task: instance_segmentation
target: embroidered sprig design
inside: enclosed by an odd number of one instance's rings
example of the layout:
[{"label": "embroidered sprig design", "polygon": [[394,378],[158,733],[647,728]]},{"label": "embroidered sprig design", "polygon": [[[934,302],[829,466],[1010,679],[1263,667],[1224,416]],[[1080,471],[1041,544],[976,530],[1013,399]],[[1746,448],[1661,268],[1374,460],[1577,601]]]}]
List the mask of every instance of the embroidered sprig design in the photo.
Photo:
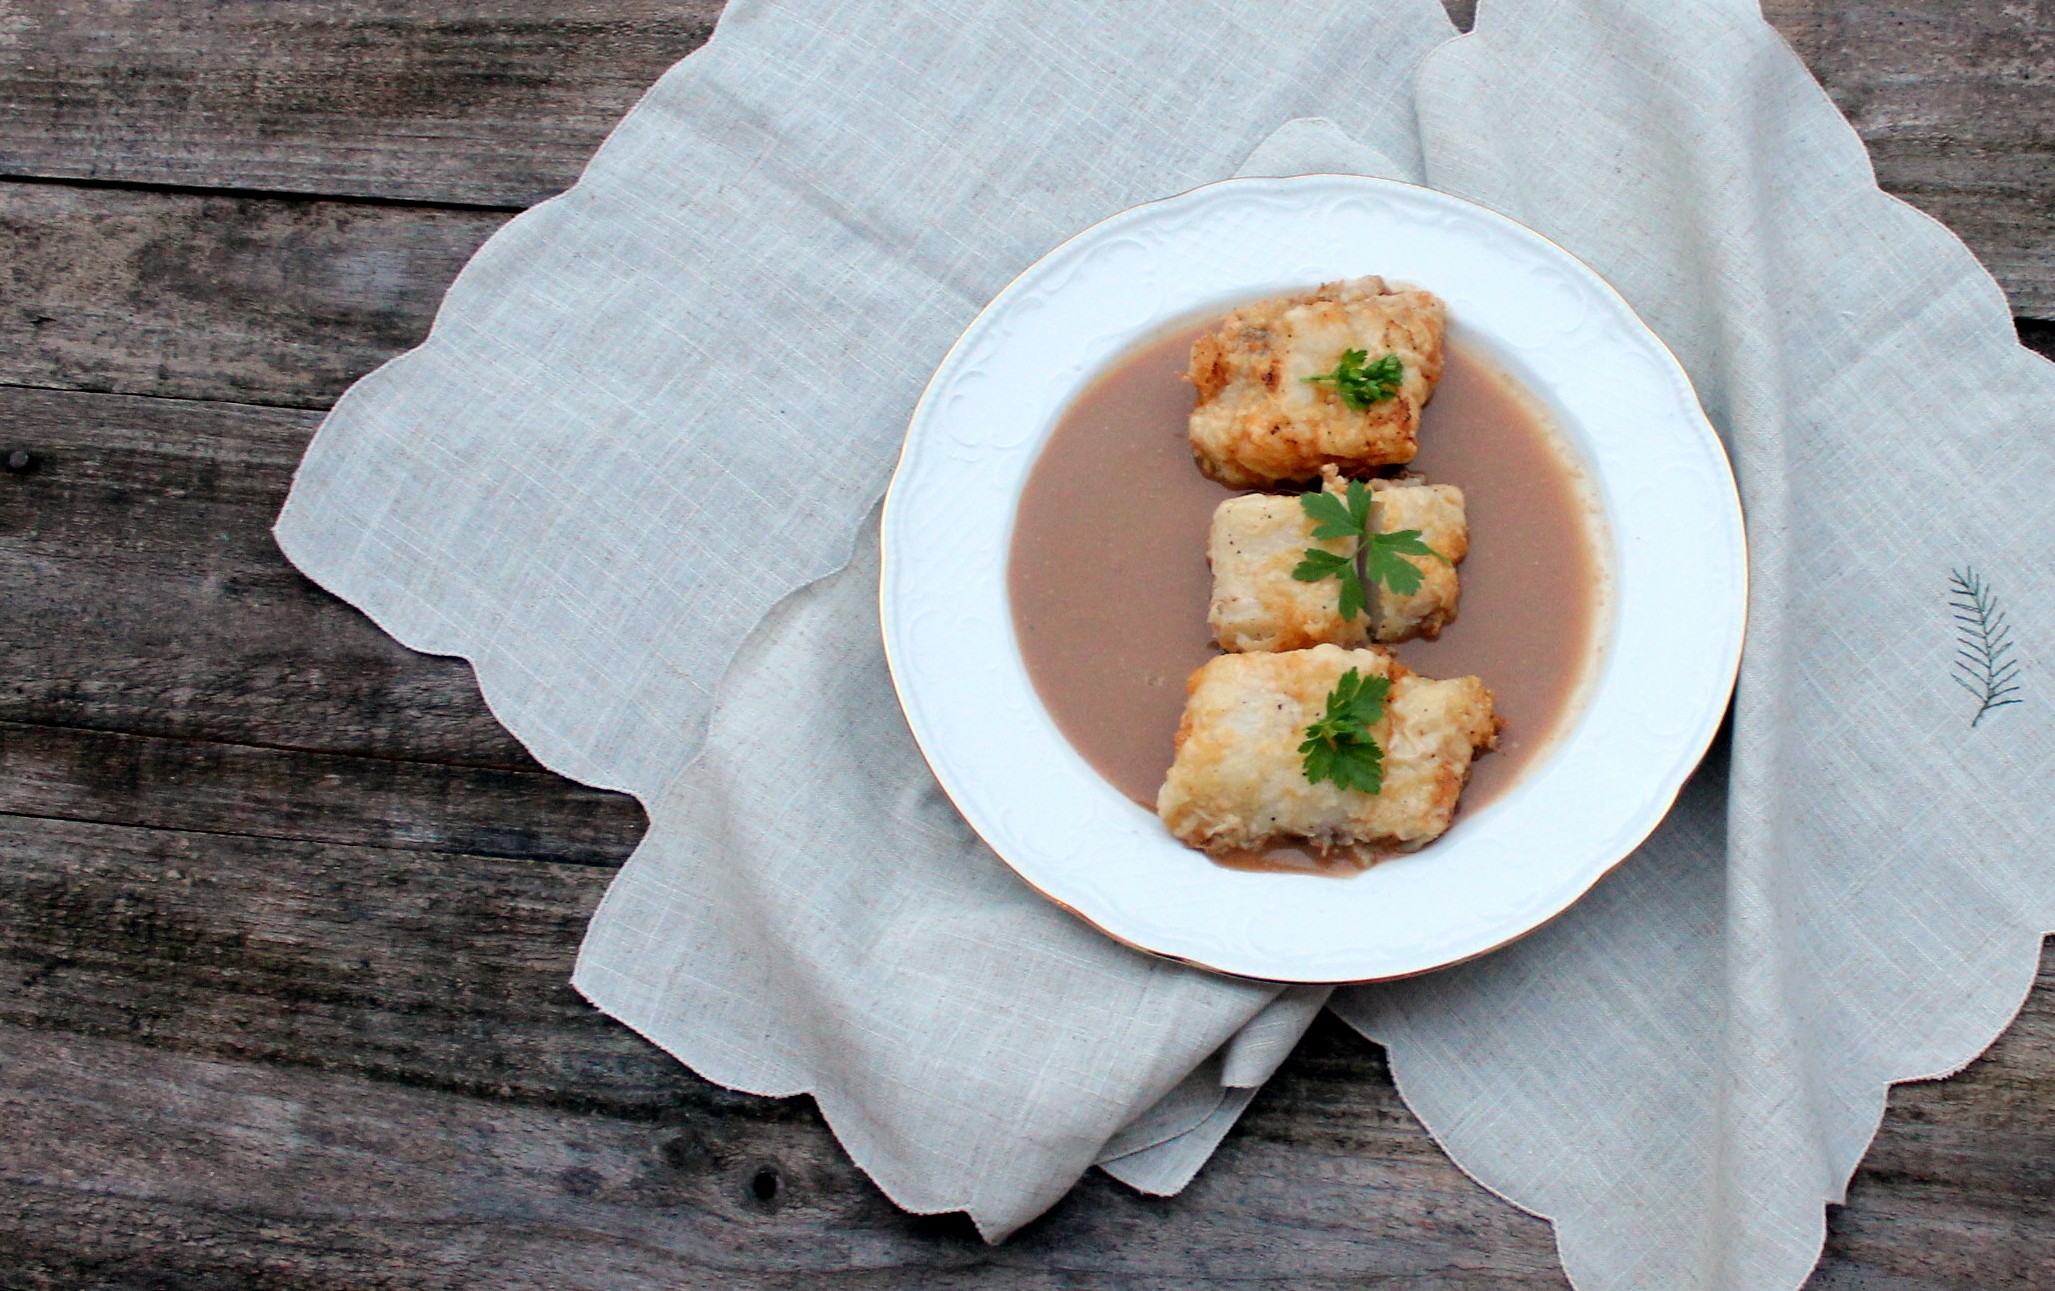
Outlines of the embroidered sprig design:
[{"label": "embroidered sprig design", "polygon": [[1976,727],[1986,715],[2005,706],[2019,703],[2021,665],[2012,656],[2014,648],[2010,626],[1991,589],[1973,567],[1951,572],[1949,604],[1958,625],[1958,648],[1953,668],[1953,679],[1980,702],[1970,726]]}]

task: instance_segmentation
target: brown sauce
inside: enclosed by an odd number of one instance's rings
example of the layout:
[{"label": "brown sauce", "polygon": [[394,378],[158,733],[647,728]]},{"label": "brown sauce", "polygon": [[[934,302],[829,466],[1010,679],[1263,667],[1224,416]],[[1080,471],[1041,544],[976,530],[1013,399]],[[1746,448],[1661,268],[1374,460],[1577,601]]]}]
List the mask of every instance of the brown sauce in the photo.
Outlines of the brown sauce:
[{"label": "brown sauce", "polygon": [[1215,862],[1227,868],[1261,872],[1296,873],[1339,878],[1352,877],[1385,857],[1373,849],[1360,844],[1325,849],[1296,845],[1282,845],[1264,849],[1252,848],[1209,854]]},{"label": "brown sauce", "polygon": [[[1212,584],[1205,553],[1212,511],[1232,493],[1202,476],[1193,464],[1186,426],[1194,395],[1182,378],[1192,342],[1211,321],[1145,343],[1112,365],[1065,412],[1034,466],[1019,505],[1008,572],[1015,625],[1029,673],[1047,710],[1082,756],[1119,790],[1150,809],[1171,762],[1189,674],[1217,654],[1206,619]],[[1431,678],[1477,674],[1491,688],[1505,726],[1497,750],[1476,761],[1462,806],[1473,811],[1510,787],[1569,723],[1592,671],[1605,584],[1593,510],[1581,473],[1544,412],[1513,380],[1472,349],[1452,343],[1441,383],[1424,413],[1418,456],[1408,469],[1464,489],[1472,547],[1462,565],[1459,616],[1436,641],[1409,641],[1392,648],[1403,664]],[[1363,861],[1281,849],[1272,857],[1233,857],[1233,866],[1333,874],[1359,873]]]}]

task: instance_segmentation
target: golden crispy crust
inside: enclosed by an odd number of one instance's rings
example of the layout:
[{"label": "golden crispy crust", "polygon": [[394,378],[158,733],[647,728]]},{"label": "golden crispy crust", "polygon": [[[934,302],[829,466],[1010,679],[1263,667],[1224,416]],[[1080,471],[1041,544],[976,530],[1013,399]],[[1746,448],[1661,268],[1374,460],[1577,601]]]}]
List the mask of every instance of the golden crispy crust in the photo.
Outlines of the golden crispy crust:
[{"label": "golden crispy crust", "polygon": [[[1347,539],[1315,540],[1298,496],[1250,495],[1228,499],[1216,508],[1210,531],[1208,555],[1214,578],[1208,618],[1221,649],[1234,652],[1297,650],[1324,643],[1354,648],[1374,640],[1386,644],[1421,636],[1431,638],[1456,617],[1460,586],[1454,564],[1466,555],[1468,542],[1462,490],[1413,478],[1372,481],[1374,529],[1387,533],[1409,528],[1420,530],[1425,543],[1449,558],[1407,557],[1423,574],[1422,586],[1403,598],[1380,587],[1371,589],[1371,611],[1346,621],[1340,616],[1340,581],[1299,582],[1291,576],[1308,548],[1317,547],[1345,556],[1351,547]],[[1325,468],[1328,489],[1338,493],[1346,487],[1332,466]]]},{"label": "golden crispy crust", "polygon": [[[1476,752],[1494,747],[1500,726],[1489,690],[1475,676],[1439,681],[1418,677],[1378,648],[1350,650],[1324,644],[1304,651],[1223,655],[1195,672],[1177,739],[1176,758],[1158,798],[1158,813],[1175,837],[1194,847],[1221,855],[1302,842],[1321,849],[1359,845],[1388,850],[1413,850],[1447,830]],[[1298,750],[1305,728],[1320,716],[1335,682],[1351,668],[1392,681],[1385,715],[1372,733],[1385,750],[1385,786],[1376,796],[1305,780]]]},{"label": "golden crispy crust", "polygon": [[1234,652],[1299,650],[1324,642],[1353,648],[1369,642],[1370,617],[1364,613],[1343,621],[1339,611],[1340,582],[1334,579],[1301,583],[1290,576],[1310,546],[1346,556],[1351,546],[1349,539],[1314,540],[1313,526],[1296,496],[1249,495],[1229,499],[1217,506],[1210,529],[1208,554],[1214,578],[1208,618],[1221,649]]},{"label": "golden crispy crust", "polygon": [[1433,639],[1457,617],[1461,587],[1455,565],[1467,557],[1468,541],[1464,494],[1457,486],[1428,484],[1423,478],[1371,481],[1374,527],[1383,534],[1408,529],[1419,530],[1424,542],[1445,558],[1402,556],[1423,573],[1418,590],[1402,597],[1381,586],[1372,595],[1375,641],[1391,643],[1418,637]]},{"label": "golden crispy crust", "polygon": [[[1445,309],[1438,297],[1419,289],[1390,286],[1375,276],[1324,285],[1315,291],[1245,306],[1231,313],[1219,329],[1194,343],[1187,377],[1198,394],[1189,429],[1195,457],[1202,472],[1228,487],[1247,488],[1315,477],[1324,463],[1335,463],[1353,475],[1414,458],[1419,417],[1442,373]],[[1361,410],[1350,409],[1331,386],[1306,383],[1304,378],[1333,370],[1346,349],[1363,349],[1372,361],[1395,352],[1404,364],[1403,383],[1396,395]]]}]

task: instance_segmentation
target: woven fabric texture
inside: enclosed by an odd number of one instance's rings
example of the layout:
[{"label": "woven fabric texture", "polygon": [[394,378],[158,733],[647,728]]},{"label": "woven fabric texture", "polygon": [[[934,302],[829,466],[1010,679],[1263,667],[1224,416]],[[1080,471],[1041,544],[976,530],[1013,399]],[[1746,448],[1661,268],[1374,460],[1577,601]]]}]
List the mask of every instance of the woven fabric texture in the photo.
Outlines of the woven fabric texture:
[{"label": "woven fabric texture", "polygon": [[[854,1159],[910,1210],[966,1210],[995,1241],[1048,1206],[1095,1162],[1139,1188],[1170,1193],[1190,1180],[1323,1003],[1389,1049],[1402,1094],[1457,1162],[1491,1189],[1555,1222],[1566,1269],[1580,1288],[1780,1291],[1802,1283],[1893,1081],[1946,1074],[1972,1059],[2018,1010],[2055,917],[2055,740],[2042,717],[2055,621],[2055,369],[2018,346],[1999,289],[1946,229],[1877,190],[1860,142],[1753,4],[1738,0],[1481,0],[1475,33],[1458,38],[1435,0],[1072,3],[735,0],[710,43],[660,81],[606,142],[575,189],[509,223],[458,278],[427,343],[354,386],[312,443],[276,532],[291,560],[413,648],[468,657],[496,714],[549,767],[639,797],[652,826],[594,918],[575,981],[590,999],[715,1081],[769,1095],[811,1091]],[[1332,992],[1225,980],[1119,948],[1030,892],[966,829],[928,775],[895,708],[877,639],[875,507],[923,382],[980,305],[1045,249],[1114,210],[1235,174],[1346,169],[1427,183],[1522,219],[1603,273],[1681,357],[1732,457],[1750,525],[1751,629],[1731,727],[1659,833],[1566,917],[1502,952],[1422,979]]]}]

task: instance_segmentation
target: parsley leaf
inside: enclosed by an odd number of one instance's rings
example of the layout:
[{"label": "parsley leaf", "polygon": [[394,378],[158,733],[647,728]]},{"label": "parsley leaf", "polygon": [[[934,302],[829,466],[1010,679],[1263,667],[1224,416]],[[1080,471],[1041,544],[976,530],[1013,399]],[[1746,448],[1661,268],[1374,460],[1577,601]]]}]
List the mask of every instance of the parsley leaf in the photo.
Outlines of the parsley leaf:
[{"label": "parsley leaf", "polygon": [[1333,372],[1300,378],[1307,383],[1332,385],[1345,405],[1353,410],[1365,410],[1373,404],[1396,394],[1403,381],[1403,362],[1397,354],[1388,354],[1373,363],[1367,362],[1367,352],[1359,349],[1345,350]]},{"label": "parsley leaf", "polygon": [[1306,515],[1316,523],[1311,535],[1317,540],[1356,539],[1353,555],[1344,556],[1319,548],[1307,548],[1291,576],[1297,581],[1316,582],[1332,577],[1341,580],[1338,612],[1347,623],[1368,605],[1368,587],[1380,584],[1398,596],[1411,595],[1422,585],[1422,572],[1405,556],[1430,556],[1447,561],[1423,540],[1422,532],[1413,528],[1382,534],[1371,530],[1371,491],[1358,480],[1349,480],[1345,496],[1322,490],[1301,495],[1300,504]]},{"label": "parsley leaf", "polygon": [[1429,556],[1446,559],[1425,543],[1419,530],[1400,530],[1395,532],[1370,534],[1360,549],[1369,581],[1382,585],[1398,596],[1409,596],[1418,590],[1423,580],[1422,570],[1403,556]]},{"label": "parsley leaf", "polygon": [[1327,697],[1324,714],[1305,729],[1305,740],[1298,746],[1304,774],[1311,784],[1327,779],[1339,788],[1373,794],[1381,792],[1383,777],[1383,751],[1371,734],[1371,728],[1383,718],[1390,682],[1384,677],[1365,678],[1353,667],[1341,677]]},{"label": "parsley leaf", "polygon": [[1353,557],[1341,555],[1318,548],[1307,548],[1301,562],[1291,573],[1295,581],[1316,582],[1333,576],[1341,581],[1339,611],[1345,621],[1351,621],[1364,608],[1366,601],[1364,588]]},{"label": "parsley leaf", "polygon": [[1361,537],[1367,529],[1371,511],[1371,493],[1360,481],[1350,480],[1345,498],[1322,488],[1300,496],[1302,510],[1317,523],[1313,536],[1322,540],[1349,537]]}]

